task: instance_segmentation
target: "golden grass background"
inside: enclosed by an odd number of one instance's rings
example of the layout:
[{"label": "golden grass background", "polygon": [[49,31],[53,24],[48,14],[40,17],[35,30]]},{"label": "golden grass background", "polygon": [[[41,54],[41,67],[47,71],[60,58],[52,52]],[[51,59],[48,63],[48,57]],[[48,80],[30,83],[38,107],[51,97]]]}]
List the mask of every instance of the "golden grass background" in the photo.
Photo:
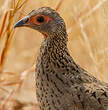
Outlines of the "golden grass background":
[{"label": "golden grass background", "polygon": [[36,103],[35,88],[35,76],[34,71],[36,59],[39,49],[41,42],[41,37],[42,35],[38,32],[34,30],[27,28],[21,28],[13,29],[14,24],[21,18],[23,17],[32,10],[44,6],[48,6],[53,8],[57,10],[64,19],[66,23],[69,41],[68,39],[68,46],[71,54],[76,62],[81,66],[98,78],[103,81],[108,82],[108,0],[67,0],[11,0],[0,0],[0,58],[0,110],[39,110]]}]

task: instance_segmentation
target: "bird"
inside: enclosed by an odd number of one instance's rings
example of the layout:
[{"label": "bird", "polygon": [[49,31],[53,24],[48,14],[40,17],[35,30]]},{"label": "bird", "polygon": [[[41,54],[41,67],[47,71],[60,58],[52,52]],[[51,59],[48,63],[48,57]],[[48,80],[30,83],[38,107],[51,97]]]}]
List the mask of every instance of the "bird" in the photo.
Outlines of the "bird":
[{"label": "bird", "polygon": [[108,110],[108,83],[101,81],[88,72],[77,64],[71,56],[67,46],[68,39],[68,35],[66,31],[66,26],[64,20],[57,11],[49,7],[41,7],[41,8],[33,10],[27,15],[16,23],[13,28],[20,27],[28,27],[33,29],[41,33],[43,36],[39,52],[36,63],[36,95],[40,109],[41,110]]}]

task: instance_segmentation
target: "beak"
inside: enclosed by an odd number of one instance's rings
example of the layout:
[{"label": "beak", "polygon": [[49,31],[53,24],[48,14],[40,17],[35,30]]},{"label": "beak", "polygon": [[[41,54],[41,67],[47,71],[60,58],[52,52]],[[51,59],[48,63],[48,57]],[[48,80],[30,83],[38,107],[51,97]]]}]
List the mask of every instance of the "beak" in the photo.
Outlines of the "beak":
[{"label": "beak", "polygon": [[17,22],[14,26],[14,28],[19,27],[26,26],[29,19],[27,16],[23,18]]}]

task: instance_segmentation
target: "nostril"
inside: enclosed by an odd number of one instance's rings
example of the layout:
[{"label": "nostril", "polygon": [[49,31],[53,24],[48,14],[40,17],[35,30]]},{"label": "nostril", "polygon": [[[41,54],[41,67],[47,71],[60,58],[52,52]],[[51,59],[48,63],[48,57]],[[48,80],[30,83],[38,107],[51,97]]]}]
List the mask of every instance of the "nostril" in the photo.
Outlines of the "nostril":
[{"label": "nostril", "polygon": [[14,28],[24,26],[25,26],[29,23],[27,23],[29,19],[29,17],[24,17],[26,18],[23,18],[16,23],[14,27]]},{"label": "nostril", "polygon": [[27,23],[29,19],[27,16],[23,21],[23,23]]}]

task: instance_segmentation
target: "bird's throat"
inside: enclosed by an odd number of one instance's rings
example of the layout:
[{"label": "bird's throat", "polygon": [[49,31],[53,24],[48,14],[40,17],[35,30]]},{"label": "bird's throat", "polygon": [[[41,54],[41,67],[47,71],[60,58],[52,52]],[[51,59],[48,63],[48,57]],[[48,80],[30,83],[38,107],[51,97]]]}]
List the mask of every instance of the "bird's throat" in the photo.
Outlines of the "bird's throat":
[{"label": "bird's throat", "polygon": [[41,34],[44,36],[44,40],[48,39],[47,38],[47,35],[44,33]]}]

